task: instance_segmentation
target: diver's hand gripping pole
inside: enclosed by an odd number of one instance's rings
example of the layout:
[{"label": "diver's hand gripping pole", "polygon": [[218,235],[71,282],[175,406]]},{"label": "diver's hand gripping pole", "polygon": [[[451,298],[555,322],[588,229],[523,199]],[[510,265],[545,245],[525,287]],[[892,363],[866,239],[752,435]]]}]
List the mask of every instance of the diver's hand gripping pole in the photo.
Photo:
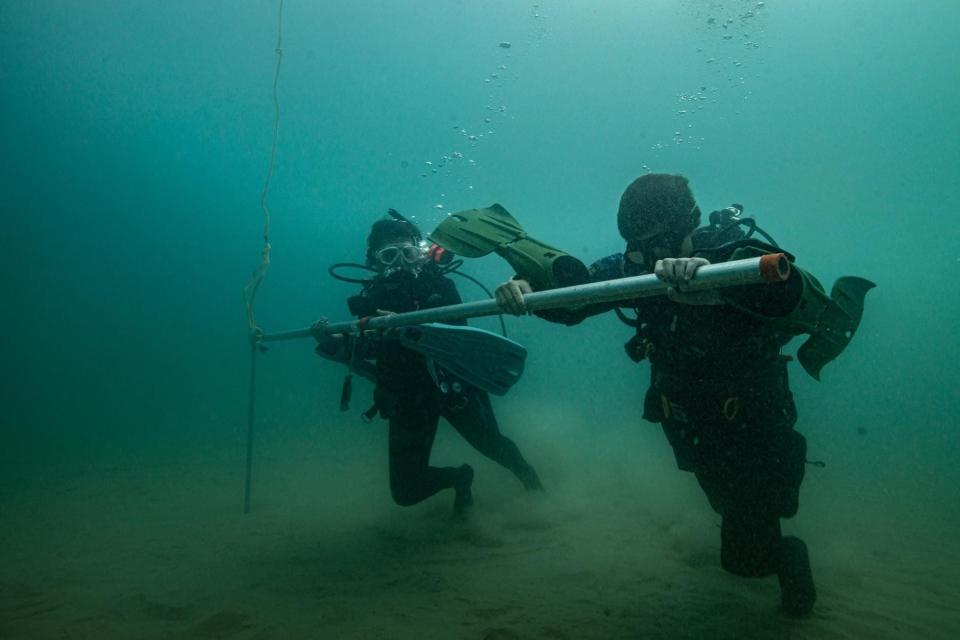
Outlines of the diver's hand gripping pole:
[{"label": "diver's hand gripping pole", "polygon": [[[337,333],[358,334],[366,330],[379,330],[425,323],[449,321],[501,314],[502,310],[493,299],[482,300],[397,314],[364,318],[291,331],[261,335],[261,341],[268,342],[306,338]],[[535,311],[664,295],[671,286],[651,274],[533,292],[523,297],[527,311]],[[788,259],[782,252],[752,258],[702,266],[683,290],[690,292],[752,284],[784,282],[789,276],[791,267]]]}]

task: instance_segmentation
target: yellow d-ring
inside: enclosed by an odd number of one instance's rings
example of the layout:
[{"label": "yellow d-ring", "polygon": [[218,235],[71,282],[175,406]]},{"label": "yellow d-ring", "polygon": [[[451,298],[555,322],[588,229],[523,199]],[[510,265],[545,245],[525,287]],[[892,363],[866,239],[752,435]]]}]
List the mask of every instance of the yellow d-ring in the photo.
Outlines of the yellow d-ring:
[{"label": "yellow d-ring", "polygon": [[738,396],[732,396],[727,398],[723,405],[722,410],[723,415],[727,421],[733,421],[739,413],[740,407],[740,402]]}]

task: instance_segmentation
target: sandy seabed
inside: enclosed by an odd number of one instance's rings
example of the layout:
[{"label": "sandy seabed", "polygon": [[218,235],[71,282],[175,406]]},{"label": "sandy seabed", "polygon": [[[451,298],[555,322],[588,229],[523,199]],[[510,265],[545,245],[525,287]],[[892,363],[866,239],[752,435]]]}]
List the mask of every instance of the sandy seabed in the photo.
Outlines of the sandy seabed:
[{"label": "sandy seabed", "polygon": [[719,568],[719,523],[689,475],[675,471],[665,447],[639,459],[624,447],[570,449],[524,446],[549,487],[548,495],[526,496],[511,477],[442,430],[434,457],[435,464],[469,462],[477,468],[476,507],[467,523],[451,518],[449,491],[410,509],[392,505],[387,486],[384,431],[373,425],[357,441],[341,441],[318,432],[267,439],[258,452],[253,512],[241,514],[242,456],[234,445],[227,452],[212,446],[115,447],[89,455],[51,459],[23,452],[4,465],[0,500],[0,638],[14,640],[36,638],[234,638],[238,640],[305,638],[419,639],[818,638],[960,638],[960,560],[955,537],[945,545],[899,528],[857,512],[857,501],[843,505],[829,479],[808,478],[799,517],[784,524],[786,532],[801,534],[809,544],[820,597],[814,615],[798,621],[778,611],[779,590],[775,579],[743,580]]}]

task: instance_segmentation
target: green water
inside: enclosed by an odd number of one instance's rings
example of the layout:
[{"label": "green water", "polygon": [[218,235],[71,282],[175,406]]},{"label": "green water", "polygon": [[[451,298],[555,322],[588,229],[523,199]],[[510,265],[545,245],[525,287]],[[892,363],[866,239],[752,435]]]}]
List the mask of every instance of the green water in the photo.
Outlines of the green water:
[{"label": "green water", "polygon": [[[330,262],[361,260],[368,224],[393,206],[429,230],[449,212],[500,202],[537,236],[589,262],[623,248],[614,223],[620,193],[632,179],[648,171],[685,174],[704,212],[738,202],[823,282],[851,273],[876,281],[859,334],[818,383],[793,370],[801,430],[826,469],[809,471],[797,521],[826,547],[874,530],[933,556],[960,533],[958,417],[960,274],[960,88],[960,4],[955,2],[675,1],[308,2],[285,0],[278,148],[270,194],[272,265],[256,301],[256,321],[270,331],[306,326],[322,315],[344,320],[351,287],[326,277]],[[3,303],[0,477],[1,540],[17,540],[35,514],[62,508],[44,488],[73,473],[98,476],[101,496],[124,490],[132,476],[155,489],[150,469],[189,457],[201,486],[205,451],[223,489],[210,498],[209,508],[232,517],[240,508],[248,357],[241,288],[259,261],[263,217],[259,205],[272,140],[277,1],[129,2],[98,0],[5,1],[0,7],[0,107]],[[547,486],[578,487],[598,472],[581,464],[583,450],[612,469],[630,468],[633,454],[660,466],[639,480],[638,500],[685,482],[655,427],[638,419],[647,372],[621,354],[630,331],[609,316],[569,329],[529,319],[507,319],[511,335],[531,350],[525,377],[499,405],[503,427],[543,469]],[[331,455],[366,461],[363,472],[384,474],[383,429],[358,422],[370,390],[360,383],[351,415],[336,411],[342,370],[315,359],[307,343],[284,343],[259,360],[255,508],[271,510],[295,487],[323,485],[332,495],[349,495],[358,479],[349,466],[323,471]],[[492,286],[512,275],[507,265],[493,257],[467,263],[465,270]],[[360,492],[374,514],[392,512],[385,482]],[[282,464],[291,449],[316,453],[292,466]],[[65,517],[67,537],[84,517],[79,508]],[[477,455],[449,439],[440,443],[465,459]],[[30,583],[16,568],[8,570],[0,583]],[[483,295],[463,282],[465,297]],[[703,500],[690,507],[710,515]]]}]

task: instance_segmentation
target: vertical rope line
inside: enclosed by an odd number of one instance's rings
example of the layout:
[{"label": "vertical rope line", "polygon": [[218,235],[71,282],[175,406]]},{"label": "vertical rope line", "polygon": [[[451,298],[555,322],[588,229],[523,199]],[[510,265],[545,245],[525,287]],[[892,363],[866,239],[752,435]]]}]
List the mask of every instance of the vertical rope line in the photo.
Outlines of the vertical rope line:
[{"label": "vertical rope line", "polygon": [[278,82],[283,55],[282,42],[282,26],[283,0],[279,1],[278,16],[277,43],[275,50],[277,57],[272,88],[274,107],[274,129],[269,164],[260,199],[260,206],[264,216],[263,237],[263,245],[261,253],[261,263],[245,286],[243,291],[248,325],[248,329],[252,332],[257,328],[254,318],[254,302],[259,286],[265,277],[270,265],[270,225],[271,217],[268,202],[269,191],[274,169],[278,145],[280,118],[280,105],[278,91]]}]

